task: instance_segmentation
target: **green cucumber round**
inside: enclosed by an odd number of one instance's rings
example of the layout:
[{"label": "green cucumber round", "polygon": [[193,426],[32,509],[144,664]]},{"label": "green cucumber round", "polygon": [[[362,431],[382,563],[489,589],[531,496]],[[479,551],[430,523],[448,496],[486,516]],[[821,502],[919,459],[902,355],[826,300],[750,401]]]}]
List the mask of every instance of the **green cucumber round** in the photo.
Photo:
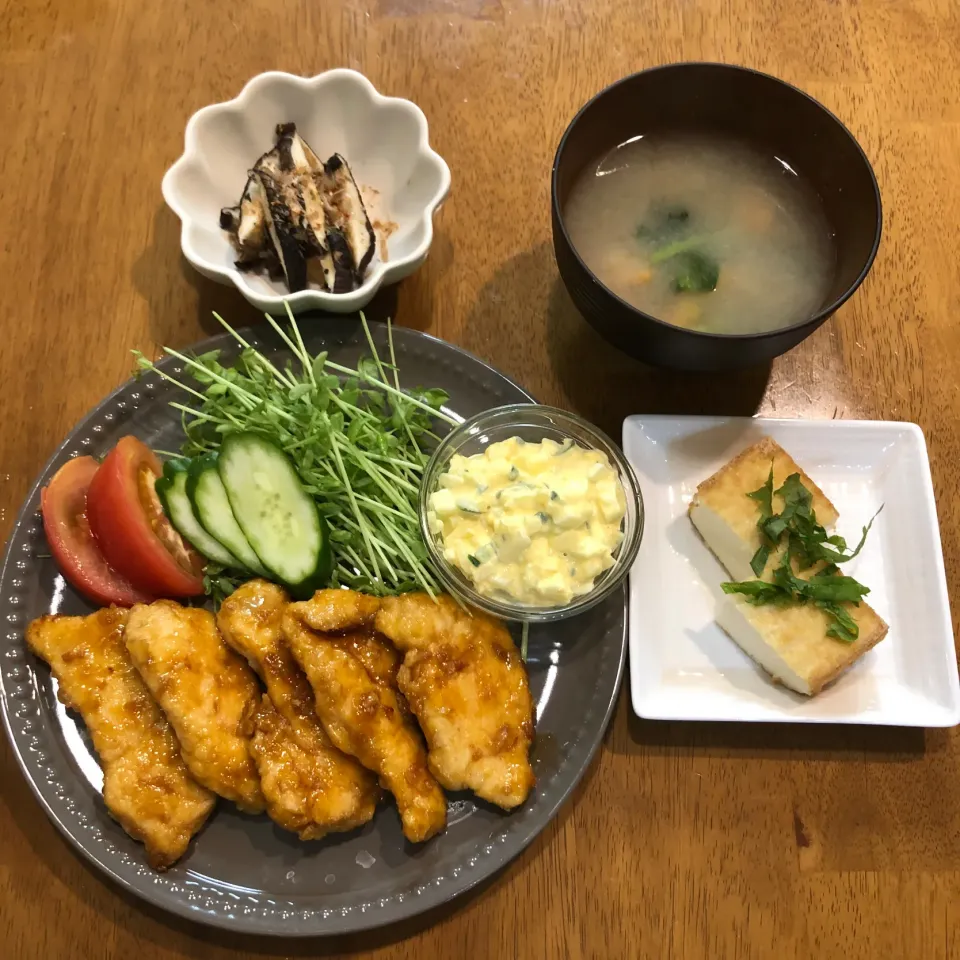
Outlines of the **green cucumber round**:
[{"label": "green cucumber round", "polygon": [[195,515],[204,529],[238,559],[243,567],[261,577],[270,577],[245,535],[235,516],[217,468],[217,456],[212,454],[192,460],[188,469],[186,492]]},{"label": "green cucumber round", "polygon": [[176,530],[200,553],[209,560],[222,566],[237,569],[244,569],[242,562],[236,557],[203,527],[196,516],[186,491],[189,464],[185,461],[169,460],[164,464],[163,475],[155,481],[155,490],[168,518]]},{"label": "green cucumber round", "polygon": [[305,490],[293,463],[277,445],[256,433],[229,434],[223,441],[217,461],[217,469],[234,515],[245,537],[265,567],[298,599],[307,599],[318,589],[328,584],[332,571],[332,557],[326,520],[319,513],[315,500]]}]

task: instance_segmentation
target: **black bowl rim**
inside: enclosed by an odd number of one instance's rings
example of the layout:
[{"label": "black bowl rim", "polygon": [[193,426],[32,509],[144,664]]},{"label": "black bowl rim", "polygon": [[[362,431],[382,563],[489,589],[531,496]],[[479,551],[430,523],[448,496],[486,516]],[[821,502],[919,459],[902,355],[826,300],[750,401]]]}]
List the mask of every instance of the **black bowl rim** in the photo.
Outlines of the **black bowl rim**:
[{"label": "black bowl rim", "polygon": [[[882,201],[878,182],[871,163],[859,142],[846,125],[829,109],[805,91],[778,77],[749,67],[713,61],[683,61],[650,67],[626,76],[603,88],[583,104],[566,128],[555,153],[551,174],[551,204],[555,221],[559,224],[565,243],[583,269],[602,290],[629,311],[671,331],[679,330],[696,337],[717,341],[760,340],[782,336],[809,326],[812,331],[839,309],[860,287],[873,265],[881,242],[883,219]],[[601,281],[583,260],[568,233],[558,199],[557,182],[561,158],[567,142],[581,118],[595,103],[618,87],[650,73],[686,69],[693,67],[705,67],[754,75],[764,80],[779,84],[809,101],[837,125],[853,143],[866,168],[873,190],[876,207],[876,229],[872,247],[863,267],[854,281],[841,295],[810,317],[789,326],[751,333],[715,333],[676,326],[643,311],[621,298]]]}]

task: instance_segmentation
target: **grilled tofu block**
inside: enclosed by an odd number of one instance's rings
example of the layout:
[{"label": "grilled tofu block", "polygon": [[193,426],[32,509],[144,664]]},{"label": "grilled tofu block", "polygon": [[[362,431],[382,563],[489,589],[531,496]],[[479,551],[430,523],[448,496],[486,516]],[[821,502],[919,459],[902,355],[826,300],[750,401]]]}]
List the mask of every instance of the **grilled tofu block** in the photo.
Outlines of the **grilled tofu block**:
[{"label": "grilled tofu block", "polygon": [[779,683],[807,696],[816,695],[886,636],[889,627],[866,602],[857,606],[847,605],[859,628],[859,637],[852,643],[841,642],[826,635],[829,621],[826,613],[811,604],[780,607],[775,605],[754,606],[741,596],[727,595],[719,604],[716,616],[718,623],[745,652]]},{"label": "grilled tofu block", "polygon": [[103,769],[103,799],[108,810],[130,836],[144,844],[150,866],[162,871],[178,861],[215,806],[215,796],[192,778],[182,758],[177,737],[133,665],[122,638],[128,611],[107,607],[87,617],[46,616],[32,622],[25,633],[29,648],[48,663],[59,684],[58,697],[66,707],[78,711],[86,724]]},{"label": "grilled tofu block", "polygon": [[[699,485],[689,506],[689,516],[695,527],[734,580],[752,579],[755,575],[749,563],[762,543],[757,525],[758,504],[746,495],[766,484],[772,464],[774,472],[774,490],[778,489],[790,474],[799,473],[802,484],[812,493],[814,509],[819,522],[828,529],[836,524],[839,513],[823,492],[782,447],[770,438],[764,438],[730,461],[720,470]],[[765,574],[780,561],[772,553]],[[774,511],[778,512],[783,506],[778,497],[774,497]]]},{"label": "grilled tofu block", "polygon": [[222,640],[211,612],[201,608],[187,608],[166,599],[147,605],[138,604],[131,608],[124,637],[133,664],[162,708],[179,739],[183,758],[191,773],[200,783],[252,814],[264,810],[264,802],[250,748],[254,714],[260,702],[259,684],[245,662]]},{"label": "grilled tofu block", "polygon": [[[798,692],[812,697],[884,638],[889,628],[867,603],[843,604],[860,628],[857,640],[848,644],[827,636],[828,614],[811,604],[756,606],[740,595],[725,595],[719,603],[716,620],[741,648],[776,680]],[[734,580],[755,579],[750,562],[762,542],[757,525],[759,506],[747,494],[763,486],[773,465],[775,491],[792,473],[798,473],[804,486],[811,492],[818,522],[828,529],[836,524],[839,513],[823,492],[782,447],[770,438],[765,438],[737,456],[698,487],[688,510],[692,523]],[[774,567],[780,563],[781,554],[773,552],[761,579],[769,579]],[[773,506],[776,513],[784,506],[775,494]],[[797,573],[807,577],[815,570]]]}]

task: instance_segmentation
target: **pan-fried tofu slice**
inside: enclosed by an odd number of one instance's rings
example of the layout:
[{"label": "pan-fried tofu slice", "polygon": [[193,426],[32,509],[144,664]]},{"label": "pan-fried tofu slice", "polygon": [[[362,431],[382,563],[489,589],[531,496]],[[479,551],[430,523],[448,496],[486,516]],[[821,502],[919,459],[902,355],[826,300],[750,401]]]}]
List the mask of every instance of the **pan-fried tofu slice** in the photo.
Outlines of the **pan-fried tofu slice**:
[{"label": "pan-fried tofu slice", "polygon": [[[736,643],[777,681],[804,695],[813,696],[885,637],[888,627],[868,604],[843,604],[860,628],[857,640],[848,644],[825,635],[830,621],[825,613],[811,604],[755,606],[739,595],[725,595],[718,606],[717,621]],[[836,524],[839,513],[823,492],[780,445],[766,437],[737,456],[698,487],[689,509],[690,519],[734,580],[755,579],[750,562],[762,542],[757,525],[759,504],[746,495],[766,484],[772,463],[774,491],[793,473],[798,473],[804,486],[811,492],[818,522],[828,529]],[[772,553],[763,578],[768,579],[780,556]],[[781,498],[773,496],[774,513],[783,508]]]},{"label": "pan-fried tofu slice", "polygon": [[130,836],[145,844],[148,861],[155,869],[164,870],[180,858],[213,809],[216,797],[192,778],[182,758],[176,736],[133,665],[122,638],[128,611],[107,607],[88,617],[46,616],[32,622],[25,633],[29,648],[48,663],[59,684],[58,697],[66,707],[78,711],[87,727],[103,768],[103,799],[108,810]]},{"label": "pan-fried tofu slice", "polygon": [[738,595],[724,596],[717,609],[717,622],[743,650],[777,681],[801,694],[812,696],[818,693],[885,637],[888,626],[867,603],[861,602],[859,606],[846,605],[859,627],[859,637],[852,643],[845,643],[825,635],[829,624],[826,613],[810,604],[781,607],[776,605],[754,606]]},{"label": "pan-fried tofu slice", "polygon": [[[782,447],[770,438],[764,438],[730,461],[722,468],[699,485],[689,507],[689,516],[695,527],[734,580],[746,580],[756,577],[749,563],[762,543],[757,524],[760,505],[746,495],[766,484],[772,463],[774,472],[773,489],[778,489],[790,474],[799,473],[802,484],[812,493],[813,505],[818,521],[828,530],[836,524],[839,513],[823,492]],[[779,512],[783,506],[781,498],[773,496],[774,512]],[[767,570],[778,562],[772,554]]]}]

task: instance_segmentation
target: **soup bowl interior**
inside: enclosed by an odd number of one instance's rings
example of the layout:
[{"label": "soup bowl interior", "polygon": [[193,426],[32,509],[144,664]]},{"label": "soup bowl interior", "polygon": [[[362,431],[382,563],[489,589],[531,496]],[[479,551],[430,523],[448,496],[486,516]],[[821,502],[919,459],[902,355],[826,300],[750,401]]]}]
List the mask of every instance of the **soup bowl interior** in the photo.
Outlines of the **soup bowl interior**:
[{"label": "soup bowl interior", "polygon": [[[690,63],[655,68],[630,76],[605,89],[581,109],[569,126],[559,146],[553,167],[552,194],[554,243],[561,276],[578,308],[593,325],[620,347],[644,360],[663,365],[699,369],[738,366],[770,359],[805,338],[853,293],[871,267],[880,240],[881,210],[879,191],[872,169],[857,141],[837,118],[809,96],[774,77],[729,65]],[[817,197],[833,239],[835,266],[819,308],[811,317],[789,327],[748,334],[715,334],[675,327],[641,312],[617,297],[592,274],[574,248],[563,219],[564,208],[576,183],[609,151],[641,134],[724,139],[789,164]]]}]

